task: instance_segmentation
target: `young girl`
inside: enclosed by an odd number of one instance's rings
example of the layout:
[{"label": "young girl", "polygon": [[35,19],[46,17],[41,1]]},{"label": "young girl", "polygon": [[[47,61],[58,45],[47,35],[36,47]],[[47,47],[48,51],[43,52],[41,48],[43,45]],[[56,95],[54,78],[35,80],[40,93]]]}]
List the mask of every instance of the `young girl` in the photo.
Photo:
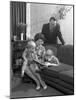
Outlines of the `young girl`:
[{"label": "young girl", "polygon": [[23,57],[24,61],[22,68],[22,77],[24,74],[24,72],[29,76],[35,81],[37,85],[36,89],[39,90],[40,88],[40,82],[41,84],[45,90],[47,87],[44,81],[43,81],[38,73],[36,73],[36,70],[39,70],[38,66],[34,61],[34,59],[38,60],[35,50],[36,45],[34,41],[29,41],[27,45],[27,47],[23,53]]}]

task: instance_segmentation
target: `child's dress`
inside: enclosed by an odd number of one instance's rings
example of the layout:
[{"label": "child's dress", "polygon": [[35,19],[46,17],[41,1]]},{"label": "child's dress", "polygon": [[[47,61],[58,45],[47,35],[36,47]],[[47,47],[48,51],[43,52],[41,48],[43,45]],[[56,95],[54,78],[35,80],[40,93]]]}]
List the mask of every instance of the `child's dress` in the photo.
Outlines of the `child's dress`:
[{"label": "child's dress", "polygon": [[23,58],[24,60],[22,70],[23,71],[27,70],[26,69],[31,67],[31,65],[34,65],[32,67],[34,67],[34,71],[36,69],[38,69],[36,63],[32,60],[37,59],[36,56],[37,58],[35,51],[30,49],[31,48],[26,48],[24,52],[23,53]]}]

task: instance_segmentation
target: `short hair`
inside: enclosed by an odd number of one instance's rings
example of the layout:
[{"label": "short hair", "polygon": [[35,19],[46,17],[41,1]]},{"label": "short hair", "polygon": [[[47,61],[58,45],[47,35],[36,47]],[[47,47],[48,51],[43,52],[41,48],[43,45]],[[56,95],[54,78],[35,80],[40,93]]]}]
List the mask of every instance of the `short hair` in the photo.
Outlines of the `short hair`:
[{"label": "short hair", "polygon": [[34,41],[30,40],[30,42],[29,40],[26,47],[28,48],[31,47],[36,47],[36,43]]},{"label": "short hair", "polygon": [[53,20],[56,21],[56,18],[54,17],[50,17],[49,21]]},{"label": "short hair", "polygon": [[53,50],[49,49],[46,51],[47,55],[49,55],[54,54]]}]

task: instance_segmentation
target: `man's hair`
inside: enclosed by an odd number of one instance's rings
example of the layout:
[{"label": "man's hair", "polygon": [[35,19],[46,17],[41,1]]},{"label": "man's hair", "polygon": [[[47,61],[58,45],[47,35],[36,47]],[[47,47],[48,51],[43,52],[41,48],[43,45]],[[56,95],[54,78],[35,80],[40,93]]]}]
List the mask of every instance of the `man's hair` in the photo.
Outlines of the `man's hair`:
[{"label": "man's hair", "polygon": [[50,17],[49,21],[53,20],[56,21],[55,17]]}]

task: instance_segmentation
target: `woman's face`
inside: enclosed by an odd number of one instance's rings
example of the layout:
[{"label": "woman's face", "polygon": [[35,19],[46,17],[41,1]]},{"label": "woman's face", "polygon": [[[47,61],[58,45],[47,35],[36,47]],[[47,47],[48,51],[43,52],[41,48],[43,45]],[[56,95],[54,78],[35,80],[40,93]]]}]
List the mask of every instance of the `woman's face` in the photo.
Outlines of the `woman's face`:
[{"label": "woman's face", "polygon": [[37,45],[42,45],[44,43],[42,39],[38,39],[36,42]]}]

